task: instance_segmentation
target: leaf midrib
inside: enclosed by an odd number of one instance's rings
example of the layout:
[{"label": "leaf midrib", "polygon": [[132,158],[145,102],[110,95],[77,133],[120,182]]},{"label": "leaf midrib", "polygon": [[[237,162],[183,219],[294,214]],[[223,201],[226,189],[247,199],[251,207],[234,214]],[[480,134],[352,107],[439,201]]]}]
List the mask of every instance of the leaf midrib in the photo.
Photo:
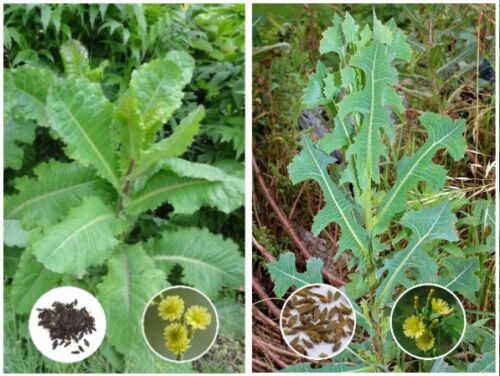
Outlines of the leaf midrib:
[{"label": "leaf midrib", "polygon": [[218,272],[227,276],[234,281],[235,277],[223,269],[219,268],[218,267],[204,261],[194,258],[186,256],[175,255],[163,256],[158,256],[158,255],[153,257],[155,260],[164,261],[172,260],[183,261],[188,263],[199,264],[217,271]]}]

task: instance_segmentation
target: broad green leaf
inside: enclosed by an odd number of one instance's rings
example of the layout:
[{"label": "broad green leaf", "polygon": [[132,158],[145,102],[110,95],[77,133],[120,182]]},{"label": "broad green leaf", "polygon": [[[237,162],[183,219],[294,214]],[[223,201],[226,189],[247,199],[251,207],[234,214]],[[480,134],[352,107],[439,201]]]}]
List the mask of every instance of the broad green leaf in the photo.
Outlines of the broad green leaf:
[{"label": "broad green leaf", "polygon": [[443,240],[454,241],[458,239],[454,226],[456,218],[452,212],[448,200],[433,207],[407,212],[402,218],[401,223],[403,226],[409,228],[412,232],[408,245],[402,250],[398,252],[391,258],[384,261],[384,266],[377,270],[377,275],[380,279],[386,271],[387,273],[377,289],[375,305],[380,307],[388,303],[396,287],[402,285],[407,288],[411,287],[415,283],[409,279],[407,274],[410,270],[417,275],[420,281],[425,281],[434,280],[437,272],[437,265],[434,259],[424,252],[424,248],[433,240]]},{"label": "broad green leaf", "polygon": [[432,369],[431,367],[431,372],[450,373],[455,373],[459,371],[454,367],[449,365],[445,362],[444,358],[438,358],[433,364]]},{"label": "broad green leaf", "polygon": [[60,52],[61,57],[63,64],[65,72],[67,78],[78,78],[85,77],[88,72],[89,74],[90,68],[88,54],[87,50],[79,41],[70,39],[61,45]]},{"label": "broad green leaf", "polygon": [[185,153],[192,142],[200,127],[200,123],[205,115],[205,110],[203,106],[199,106],[181,121],[170,136],[155,144],[143,152],[142,156],[132,174],[132,179],[143,174],[150,174],[156,172],[159,163],[169,158],[178,157]]},{"label": "broad green leaf", "polygon": [[327,363],[320,368],[316,367],[312,367],[312,363],[302,363],[291,365],[280,371],[281,372],[304,373],[302,374],[311,373],[344,373],[342,372],[351,373],[370,373],[380,371],[375,365],[368,364],[366,365],[344,362]]},{"label": "broad green leaf", "polygon": [[147,210],[154,209],[167,201],[173,205],[176,213],[185,214],[190,214],[205,206],[216,208],[226,213],[233,211],[242,205],[244,201],[244,179],[242,166],[238,172],[230,175],[223,170],[214,166],[192,162],[175,158],[171,158],[163,162],[163,169],[149,179],[144,188],[138,192],[131,195],[130,199],[125,205],[125,212],[132,214],[138,214]]},{"label": "broad green leaf", "polygon": [[4,219],[4,239],[3,237],[4,244],[10,247],[17,247],[22,248],[26,247],[27,243],[27,235],[26,231],[22,228],[20,220]]},{"label": "broad green leaf", "polygon": [[47,126],[48,120],[46,110],[47,97],[49,89],[56,81],[56,76],[52,71],[30,66],[24,66],[16,69],[10,70],[13,84],[15,89],[14,93],[16,105],[19,109],[24,118],[36,121],[38,125]]},{"label": "broad green leaf", "polygon": [[68,155],[83,164],[92,166],[105,178],[117,188],[119,188],[117,152],[115,130],[112,126],[113,108],[102,92],[99,84],[90,82],[85,78],[64,80],[50,89],[48,97],[48,114],[51,126],[68,146],[66,150]]},{"label": "broad green leaf", "polygon": [[[20,260],[23,253],[22,249],[15,246],[13,247],[6,245],[3,249],[3,266],[4,278],[13,278],[17,271]],[[7,244],[5,238],[4,236],[4,243]]]},{"label": "broad green leaf", "polygon": [[366,230],[356,221],[355,212],[360,211],[356,205],[349,200],[345,193],[338,188],[333,182],[328,173],[327,169],[329,164],[333,163],[333,158],[316,148],[312,143],[310,139],[306,136],[302,140],[303,149],[300,154],[296,155],[288,167],[289,174],[294,184],[298,183],[311,179],[315,180],[320,186],[324,194],[326,205],[315,217],[312,229],[314,234],[318,234],[328,225],[332,223],[337,223],[341,229],[340,239],[338,243],[338,247],[337,255],[339,255],[345,250],[350,249],[358,259],[362,267],[369,256],[368,247],[368,242]]},{"label": "broad green leaf", "polygon": [[468,364],[467,372],[472,372],[476,374],[481,373],[495,373],[498,366],[498,362],[496,359],[494,352],[489,352],[479,357],[473,362]]},{"label": "broad green leaf", "polygon": [[146,139],[148,143],[152,142],[156,133],[166,121],[170,118],[174,111],[180,107],[184,95],[183,90],[185,83],[184,70],[171,60],[167,60],[157,59],[141,66],[132,73],[130,84],[130,92],[137,98],[138,104],[138,108],[142,116]]},{"label": "broad green leaf", "polygon": [[342,23],[342,30],[346,44],[352,43],[356,43],[358,40],[358,35],[359,27],[356,23],[348,11],[347,13],[346,11],[344,20]]},{"label": "broad green leaf", "polygon": [[413,155],[407,159],[403,159],[397,167],[397,177],[395,183],[385,196],[378,209],[373,231],[377,234],[385,230],[394,216],[404,211],[407,206],[407,197],[410,190],[422,181],[435,191],[441,189],[446,179],[446,171],[440,166],[434,164],[432,160],[436,152],[445,147],[455,161],[463,157],[466,146],[463,136],[465,123],[463,119],[452,121],[449,117],[431,113],[425,113],[420,116],[420,120],[426,129],[429,135],[425,144]]},{"label": "broad green leaf", "polygon": [[131,348],[124,357],[125,364],[125,368],[124,372],[130,373],[147,374],[151,373],[164,374],[184,374],[193,372],[193,367],[192,362],[175,363],[170,361],[165,361],[152,352],[146,344],[142,337],[141,340],[131,344]]},{"label": "broad green leaf", "polygon": [[182,70],[184,80],[184,84],[188,84],[191,81],[194,69],[195,69],[195,60],[188,54],[186,52],[174,50],[167,53],[166,58],[167,61],[171,61],[178,65]]},{"label": "broad green leaf", "polygon": [[178,263],[184,270],[182,281],[199,289],[214,298],[222,287],[231,288],[238,288],[244,285],[244,262],[237,245],[231,240],[209,232],[207,229],[193,228],[181,228],[176,231],[168,231],[163,233],[161,239],[148,244],[148,248],[153,256],[155,262],[168,276],[173,267]]},{"label": "broad green leaf", "polygon": [[245,315],[244,308],[237,302],[233,299],[229,298],[225,298],[215,301],[215,304],[218,316],[220,327],[220,333],[238,339],[243,339],[245,334]]},{"label": "broad green leaf", "polygon": [[89,168],[81,166],[75,162],[69,163],[64,163],[53,160],[39,165],[34,168],[34,178],[26,176],[16,179],[15,188],[19,193],[6,197],[4,204],[4,218],[22,220],[24,227],[29,228],[49,224],[65,216],[69,209],[79,204],[84,196],[97,195],[106,201],[111,201],[112,197],[108,183],[97,177],[95,172]]},{"label": "broad green leaf", "polygon": [[22,254],[16,274],[15,274],[12,286],[12,302],[16,313],[21,314],[28,314],[39,297],[51,289],[57,286],[61,276],[48,270],[40,263],[35,258],[31,249],[26,249]]},{"label": "broad green leaf", "polygon": [[118,129],[120,144],[120,169],[123,175],[127,173],[131,163],[136,164],[140,158],[143,144],[143,124],[142,117],[138,109],[137,98],[129,93],[120,96],[120,97],[114,106],[114,114],[119,124]]},{"label": "broad green leaf", "polygon": [[31,144],[35,138],[35,134],[36,124],[29,120],[16,119],[11,117],[4,122],[4,168],[10,168],[17,170],[22,167],[24,156],[24,151],[21,144]]},{"label": "broad green leaf", "polygon": [[55,272],[73,274],[78,278],[82,277],[90,266],[102,264],[110,255],[112,250],[119,242],[115,237],[125,230],[125,223],[116,218],[114,209],[106,205],[99,199],[94,196],[83,200],[82,205],[72,208],[65,219],[60,222],[47,227],[39,239],[34,242],[33,247],[35,256],[48,269]]},{"label": "broad green leaf", "polygon": [[463,258],[449,256],[444,259],[442,265],[446,271],[445,275],[441,276],[438,281],[438,284],[443,286],[462,295],[477,306],[478,302],[476,294],[480,287],[480,282],[476,273],[479,272],[479,261],[478,257],[473,257],[465,259]]},{"label": "broad green leaf", "polygon": [[296,261],[295,256],[291,251],[279,256],[277,261],[267,263],[267,268],[274,283],[274,291],[276,296],[280,298],[286,294],[290,287],[294,286],[298,288],[311,284],[318,283],[322,283],[323,279],[322,278],[321,270],[324,262],[317,258],[312,257],[307,260],[305,272],[301,273],[296,270]]},{"label": "broad green leaf", "polygon": [[372,181],[379,182],[380,174],[379,170],[380,158],[387,156],[386,149],[381,140],[380,129],[390,136],[394,134],[393,124],[388,111],[384,106],[383,94],[387,86],[397,83],[397,72],[392,66],[384,46],[378,42],[374,42],[368,47],[359,49],[350,60],[351,65],[359,68],[364,72],[366,82],[363,90],[352,92],[339,103],[338,117],[343,121],[350,113],[359,113],[363,115],[363,119],[361,129],[353,144],[348,150],[348,154],[356,157],[356,168],[361,187],[367,187]]},{"label": "broad green leaf", "polygon": [[374,40],[378,41],[383,44],[388,45],[392,44],[393,38],[392,31],[389,26],[382,24],[382,22],[376,17],[375,10],[373,10],[373,36]]},{"label": "broad green leaf", "polygon": [[331,154],[333,151],[342,149],[352,143],[351,139],[353,132],[353,127],[349,120],[350,119],[341,120],[337,116],[334,120],[334,127],[333,132],[327,134],[322,138],[318,141],[318,147],[327,154]]},{"label": "broad green leaf", "polygon": [[169,285],[164,274],[156,268],[153,261],[139,245],[127,246],[123,245],[106,263],[108,272],[103,278],[101,283],[97,285],[97,297],[102,305],[108,319],[107,324],[107,337],[110,343],[122,354],[130,354],[136,345],[143,344],[144,339],[142,335],[141,321],[145,307],[151,298]]}]

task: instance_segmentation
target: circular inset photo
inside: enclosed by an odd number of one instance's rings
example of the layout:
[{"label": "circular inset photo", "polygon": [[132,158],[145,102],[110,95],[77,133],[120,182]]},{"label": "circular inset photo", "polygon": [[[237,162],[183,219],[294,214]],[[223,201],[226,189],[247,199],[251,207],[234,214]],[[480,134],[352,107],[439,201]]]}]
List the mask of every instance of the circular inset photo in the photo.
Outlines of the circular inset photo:
[{"label": "circular inset photo", "polygon": [[88,292],[76,287],[66,286],[52,289],[40,297],[32,308],[29,319],[29,330],[31,338],[35,346],[43,355],[52,360],[63,363],[71,363],[80,361],[89,357],[98,349],[104,338],[106,330],[106,320],[104,312],[98,300]]},{"label": "circular inset photo", "polygon": [[283,337],[290,348],[301,356],[314,360],[321,360],[330,358],[342,352],[352,340],[356,326],[356,319],[352,304],[346,296],[338,289],[332,286],[323,284],[313,284],[301,288],[292,293],[285,303],[281,312],[280,326]]},{"label": "circular inset photo", "polygon": [[144,338],[151,350],[165,360],[175,362],[188,362],[198,359],[208,351],[214,343],[218,332],[219,323],[217,313],[213,304],[207,296],[198,290],[187,286],[175,286],[166,289],[154,296],[145,308],[142,325]]},{"label": "circular inset photo", "polygon": [[444,287],[433,284],[421,284],[406,290],[396,301],[392,309],[390,320],[392,334],[399,347],[408,354],[416,358],[428,360],[443,357],[450,353],[459,345],[465,333],[466,325],[465,310],[456,295]]}]

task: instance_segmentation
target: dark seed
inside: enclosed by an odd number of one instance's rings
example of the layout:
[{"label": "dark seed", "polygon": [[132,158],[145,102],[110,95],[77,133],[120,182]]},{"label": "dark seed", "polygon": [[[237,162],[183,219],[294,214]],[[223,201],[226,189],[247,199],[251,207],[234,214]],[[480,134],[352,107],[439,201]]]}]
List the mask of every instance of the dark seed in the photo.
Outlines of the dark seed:
[{"label": "dark seed", "polygon": [[84,341],[84,344],[88,347],[89,347],[89,343],[86,339],[82,340]]},{"label": "dark seed", "polygon": [[81,352],[77,351],[73,351],[70,353],[74,354],[78,354]]},{"label": "dark seed", "polygon": [[78,346],[78,349],[81,351],[79,352],[84,352],[84,349],[80,346]]}]

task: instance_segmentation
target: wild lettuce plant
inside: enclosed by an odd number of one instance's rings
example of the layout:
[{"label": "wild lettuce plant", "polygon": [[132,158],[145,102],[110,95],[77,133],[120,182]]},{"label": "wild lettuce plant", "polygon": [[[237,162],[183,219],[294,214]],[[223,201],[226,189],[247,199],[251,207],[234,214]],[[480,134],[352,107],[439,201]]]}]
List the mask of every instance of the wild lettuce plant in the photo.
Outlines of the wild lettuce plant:
[{"label": "wild lettuce plant", "polygon": [[[447,170],[434,162],[436,156],[445,153],[455,161],[462,159],[466,148],[464,134],[465,120],[423,111],[418,117],[419,124],[425,129],[425,143],[414,152],[403,156],[400,161],[393,147],[397,133],[404,130],[405,122],[395,125],[395,119],[404,119],[403,97],[396,91],[399,80],[396,65],[412,62],[412,51],[405,35],[392,20],[384,24],[374,14],[372,25],[361,28],[347,11],[344,17],[334,15],[333,26],[324,31],[319,48],[323,61],[319,61],[304,91],[303,102],[306,108],[326,107],[333,120],[332,131],[316,141],[306,134],[301,141],[302,149],[288,166],[289,174],[295,184],[313,179],[321,188],[324,206],[314,218],[311,231],[316,235],[333,223],[340,229],[335,258],[349,251],[349,282],[346,287],[352,299],[362,298],[355,306],[358,323],[369,340],[352,344],[343,359],[353,363],[340,363],[339,359],[322,371],[371,370],[385,370],[399,356],[389,329],[389,309],[401,290],[422,282],[438,283],[460,294],[477,305],[479,257],[468,257],[451,254],[443,258],[437,248],[458,240],[456,228],[458,204],[437,198],[432,204],[427,204],[420,199],[437,195],[447,181]],[[317,260],[309,259],[307,272],[302,275],[296,272],[294,262],[285,264],[285,254],[275,263],[269,263],[269,270],[281,295],[292,285],[299,286],[322,279]],[[290,371],[313,370],[308,365],[290,367]]]},{"label": "wild lettuce plant", "polygon": [[[4,110],[6,145],[7,166],[19,170],[23,164],[22,143],[33,142],[35,129],[46,128],[51,137],[65,147],[60,158],[42,162],[31,171],[24,171],[15,181],[12,194],[5,197],[5,224],[4,237],[9,256],[19,261],[12,269],[13,285],[5,294],[15,313],[24,319],[40,295],[57,285],[77,285],[92,291],[100,301],[107,315],[107,356],[124,363],[122,370],[142,372],[165,371],[169,369],[147,349],[141,334],[141,318],[144,307],[152,296],[169,285],[173,272],[177,281],[194,286],[207,294],[225,315],[241,315],[238,306],[223,290],[240,288],[243,284],[243,259],[236,243],[206,229],[166,219],[195,213],[203,207],[210,207],[227,214],[241,207],[244,196],[243,166],[233,161],[211,165],[180,158],[188,149],[199,130],[206,111],[202,105],[195,107],[170,131],[165,125],[182,103],[185,86],[191,81],[196,61],[183,51],[171,51],[163,58],[150,61],[132,72],[128,86],[113,103],[104,95],[101,82],[106,64],[91,69],[87,51],[78,41],[70,40],[63,44],[60,50],[65,72],[63,76],[42,67],[26,65],[5,71]],[[190,364],[170,370],[189,372]],[[155,214],[168,208],[168,216]],[[173,271],[180,266],[183,273]]]}]

